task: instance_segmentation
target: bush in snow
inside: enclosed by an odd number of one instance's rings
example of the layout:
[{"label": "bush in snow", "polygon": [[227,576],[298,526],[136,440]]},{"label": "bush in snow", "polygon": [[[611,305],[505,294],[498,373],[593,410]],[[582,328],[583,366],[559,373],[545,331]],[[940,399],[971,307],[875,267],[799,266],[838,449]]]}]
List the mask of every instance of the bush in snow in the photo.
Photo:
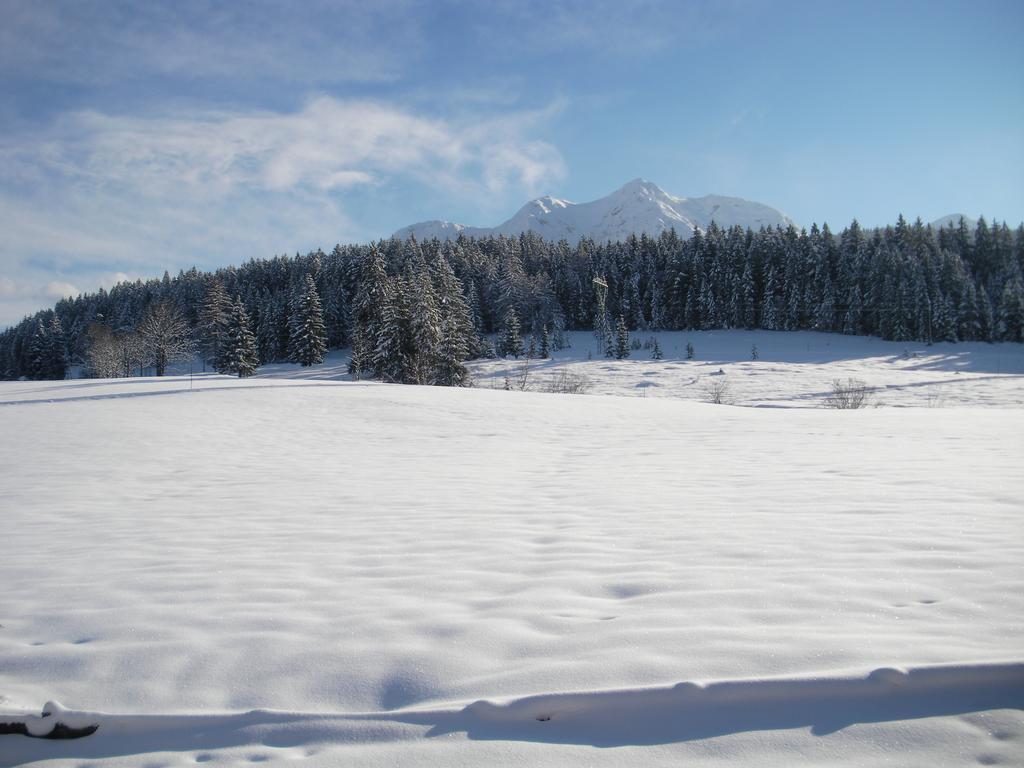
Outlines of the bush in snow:
[{"label": "bush in snow", "polygon": [[844,383],[841,379],[834,379],[832,391],[826,398],[825,403],[826,407],[834,409],[859,409],[867,407],[871,404],[871,392],[863,381],[849,377]]}]

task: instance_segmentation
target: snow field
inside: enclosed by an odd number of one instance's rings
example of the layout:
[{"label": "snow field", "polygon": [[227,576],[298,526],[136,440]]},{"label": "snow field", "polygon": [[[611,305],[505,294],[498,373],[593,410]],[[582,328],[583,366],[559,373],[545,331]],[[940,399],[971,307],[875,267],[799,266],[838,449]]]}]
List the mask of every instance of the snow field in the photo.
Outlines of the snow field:
[{"label": "snow field", "polygon": [[[522,762],[545,765],[760,764],[768,765],[1019,764],[1024,758],[1022,660],[1024,541],[1021,517],[1024,412],[1016,408],[885,408],[857,411],[733,408],[669,399],[424,388],[338,381],[343,359],[316,369],[277,367],[254,379],[187,378],[0,384],[0,464],[5,534],[0,539],[0,709],[36,711],[49,699],[101,715],[97,734],[66,744],[0,735],[0,766],[52,759],[58,765],[240,765],[254,762],[375,765]],[[1010,345],[955,345],[962,355],[889,362],[886,353],[812,360],[777,360],[762,337],[791,336],[793,347],[818,334],[760,334],[761,362],[778,367],[773,392],[794,379],[795,366],[817,366],[829,381],[837,364],[899,376],[999,376],[992,402],[1010,400],[1020,375],[987,371]],[[604,387],[624,383],[585,357],[576,338],[560,364],[587,367]],[[739,378],[723,342],[714,365]],[[749,343],[733,333],[736,360]]]},{"label": "snow field", "polygon": [[[665,358],[653,361],[650,349],[632,350],[629,360],[605,359],[601,344],[590,332],[567,333],[571,347],[553,352],[550,360],[505,359],[475,361],[470,364],[477,386],[502,388],[507,377],[514,389],[525,379],[527,389],[546,391],[557,387],[563,374],[585,380],[587,393],[710,401],[712,387],[722,386],[726,404],[786,408],[820,408],[832,391],[834,381],[860,380],[870,389],[870,406],[947,408],[959,406],[1024,407],[1024,347],[1018,344],[886,342],[878,339],[811,332],[731,331],[650,332],[635,331],[630,336],[643,342],[657,338]],[[695,348],[694,359],[686,359],[687,342]],[[752,360],[752,348],[757,346],[758,360]]]}]

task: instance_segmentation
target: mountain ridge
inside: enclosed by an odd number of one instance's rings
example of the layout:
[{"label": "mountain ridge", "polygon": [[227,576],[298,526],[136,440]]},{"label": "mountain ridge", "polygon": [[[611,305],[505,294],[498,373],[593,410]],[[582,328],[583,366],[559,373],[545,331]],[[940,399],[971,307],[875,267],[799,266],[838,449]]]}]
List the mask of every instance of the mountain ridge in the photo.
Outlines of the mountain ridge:
[{"label": "mountain ridge", "polygon": [[669,194],[652,182],[637,177],[605,197],[581,204],[549,195],[526,202],[511,218],[494,227],[476,227],[443,220],[423,221],[398,229],[393,236],[403,239],[414,236],[420,239],[453,239],[462,234],[475,237],[504,235],[515,236],[530,230],[548,239],[575,242],[587,237],[599,242],[622,241],[634,234],[656,235],[673,228],[681,237],[688,238],[697,230],[706,230],[713,220],[718,226],[726,228],[736,225],[753,228],[796,225],[787,215],[765,204],[736,197],[710,195],[694,198],[679,197]]}]

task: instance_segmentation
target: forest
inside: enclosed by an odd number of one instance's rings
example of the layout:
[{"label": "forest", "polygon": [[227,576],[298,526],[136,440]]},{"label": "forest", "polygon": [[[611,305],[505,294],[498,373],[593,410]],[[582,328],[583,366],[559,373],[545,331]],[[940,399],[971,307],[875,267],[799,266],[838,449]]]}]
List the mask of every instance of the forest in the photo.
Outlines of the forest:
[{"label": "forest", "polygon": [[209,369],[247,377],[261,364],[288,361],[309,365],[319,363],[330,348],[352,348],[350,371],[357,376],[404,383],[460,385],[468,381],[464,361],[480,356],[542,354],[562,344],[564,331],[593,329],[608,339],[609,355],[621,330],[727,329],[812,330],[912,341],[1024,341],[1024,228],[981,219],[973,231],[963,222],[938,230],[900,217],[894,226],[864,230],[855,221],[836,236],[827,228],[722,229],[714,225],[686,240],[667,230],[658,237],[634,236],[623,242],[548,242],[528,232],[518,237],[419,242],[395,239],[251,261],[211,272],[192,269],[157,279],[124,283],[64,300],[0,333],[0,375],[5,379],[62,379],[73,369],[80,376],[113,377],[165,372],[171,363],[192,360]]}]

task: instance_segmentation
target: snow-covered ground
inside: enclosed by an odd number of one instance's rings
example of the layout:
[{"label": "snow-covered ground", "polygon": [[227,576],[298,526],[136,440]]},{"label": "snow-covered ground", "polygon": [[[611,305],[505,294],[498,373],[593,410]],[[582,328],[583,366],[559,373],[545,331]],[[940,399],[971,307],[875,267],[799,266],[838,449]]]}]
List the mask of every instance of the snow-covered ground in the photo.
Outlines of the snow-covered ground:
[{"label": "snow-covered ground", "polygon": [[[917,407],[980,406],[991,407],[1024,407],[1024,348],[1020,344],[884,342],[873,338],[809,332],[739,331],[635,332],[631,336],[643,344],[656,338],[665,357],[653,361],[651,348],[632,349],[630,358],[620,361],[605,358],[602,344],[590,333],[568,333],[569,348],[553,352],[551,359],[529,361],[506,359],[479,361],[470,364],[478,387],[504,387],[506,377],[515,389],[525,380],[527,389],[546,391],[559,388],[564,381],[581,382],[587,393],[709,401],[712,388],[720,391],[728,404],[765,407],[822,408],[837,378],[846,384],[851,378],[866,384],[872,406]],[[694,358],[686,359],[686,344],[693,346]],[[758,359],[751,359],[756,346]]]},{"label": "snow-covered ground", "polygon": [[[1024,503],[1023,348],[1012,345],[910,346],[836,336],[738,333],[659,334],[666,360],[587,361],[583,333],[555,364],[585,371],[593,384],[587,397],[501,390],[506,362],[475,363],[476,389],[419,388],[344,381],[342,355],[311,371],[280,365],[249,381],[212,376],[0,384],[0,586],[0,710],[37,711],[51,698],[86,714],[55,712],[68,723],[100,723],[96,734],[65,743],[0,735],[0,765],[238,765],[264,761],[302,765],[536,764],[541,765],[1009,765],[1024,762]],[[939,409],[887,407],[849,412],[812,408],[737,408],[681,400],[719,367],[743,403],[808,406],[833,378],[855,376],[878,388],[884,405],[933,404],[916,393],[940,379],[948,389]],[[689,339],[696,349],[692,362],[673,359]]]}]

